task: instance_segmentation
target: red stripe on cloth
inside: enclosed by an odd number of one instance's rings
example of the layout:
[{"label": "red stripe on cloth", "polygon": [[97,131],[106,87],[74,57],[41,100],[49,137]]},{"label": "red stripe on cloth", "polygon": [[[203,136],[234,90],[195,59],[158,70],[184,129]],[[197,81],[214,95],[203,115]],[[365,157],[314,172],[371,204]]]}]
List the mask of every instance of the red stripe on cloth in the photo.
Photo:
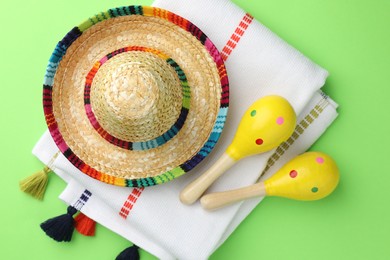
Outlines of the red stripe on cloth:
[{"label": "red stripe on cloth", "polygon": [[232,49],[234,49],[235,48],[237,44],[232,41],[230,42],[228,42],[227,45]]},{"label": "red stripe on cloth", "polygon": [[246,30],[248,28],[249,24],[248,24],[243,21],[241,21],[239,25],[239,27],[240,27]]},{"label": "red stripe on cloth", "polygon": [[249,24],[252,22],[253,18],[253,16],[251,16],[251,15],[247,13],[245,17],[244,16],[243,21]]},{"label": "red stripe on cloth", "polygon": [[224,61],[226,61],[229,56],[236,46],[253,20],[253,18],[250,14],[246,13],[233,33],[228,41],[225,45],[221,52],[221,56]]},{"label": "red stripe on cloth", "polygon": [[134,188],[132,191],[129,195],[127,199],[124,203],[119,213],[119,214],[122,218],[126,219],[136,203],[141,194],[144,189],[144,187],[140,187],[142,188]]},{"label": "red stripe on cloth", "polygon": [[236,28],[235,33],[241,37],[244,33],[244,30],[240,28]]}]

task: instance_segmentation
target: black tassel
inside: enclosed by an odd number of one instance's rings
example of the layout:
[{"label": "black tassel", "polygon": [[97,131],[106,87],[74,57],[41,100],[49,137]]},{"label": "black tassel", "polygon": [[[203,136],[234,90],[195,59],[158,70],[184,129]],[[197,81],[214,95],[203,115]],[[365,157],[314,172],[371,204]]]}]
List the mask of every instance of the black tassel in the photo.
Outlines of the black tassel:
[{"label": "black tassel", "polygon": [[73,215],[77,213],[77,211],[74,207],[70,206],[67,209],[67,213],[53,218],[49,219],[41,224],[40,226],[45,233],[50,237],[59,242],[68,242],[71,240],[74,229],[74,222]]},{"label": "black tassel", "polygon": [[115,260],[138,260],[140,259],[139,250],[138,252],[139,247],[138,246],[134,244],[133,246],[129,247],[124,250],[117,256]]}]

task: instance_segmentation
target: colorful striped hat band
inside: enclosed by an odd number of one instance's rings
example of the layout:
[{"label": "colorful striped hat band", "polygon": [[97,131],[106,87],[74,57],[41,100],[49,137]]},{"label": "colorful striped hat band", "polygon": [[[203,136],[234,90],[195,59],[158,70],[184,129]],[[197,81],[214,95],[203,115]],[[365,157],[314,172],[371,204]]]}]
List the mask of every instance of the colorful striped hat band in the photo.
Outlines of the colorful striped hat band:
[{"label": "colorful striped hat band", "polygon": [[127,6],[113,9],[97,14],[71,30],[57,45],[51,57],[45,74],[43,92],[43,104],[46,121],[50,132],[61,153],[77,168],[91,177],[107,183],[121,186],[140,187],[155,185],[169,181],[191,170],[210,153],[219,138],[225,122],[229,101],[229,85],[223,60],[215,46],[202,31],[190,22],[168,11],[153,7],[135,6]]}]

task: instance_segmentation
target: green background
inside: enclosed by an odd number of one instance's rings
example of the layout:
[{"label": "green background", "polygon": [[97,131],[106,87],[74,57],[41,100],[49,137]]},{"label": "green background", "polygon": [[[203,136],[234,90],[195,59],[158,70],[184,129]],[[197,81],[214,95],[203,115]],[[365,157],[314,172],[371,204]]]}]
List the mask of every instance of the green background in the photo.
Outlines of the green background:
[{"label": "green background", "polygon": [[[325,1],[305,0],[269,0],[253,1],[235,0],[235,2],[297,49],[331,72],[324,89],[339,105],[339,117],[312,149],[326,152],[333,156],[338,163],[341,174],[341,184],[329,198],[315,202],[300,202],[277,198],[267,198],[245,220],[225,243],[212,255],[211,259],[390,259],[389,233],[390,229],[389,189],[390,179],[389,159],[390,133],[389,115],[390,109],[390,1],[382,0],[329,0]],[[66,185],[58,177],[51,176],[44,202],[38,201],[18,191],[18,181],[43,167],[41,163],[31,155],[31,149],[46,128],[41,105],[41,85],[47,61],[56,43],[73,27],[89,16],[112,7],[134,4],[150,5],[152,1],[108,1],[74,0],[62,1],[2,0],[0,4],[1,15],[0,66],[1,101],[0,106],[1,124],[0,131],[2,176],[0,194],[2,210],[0,214],[1,232],[0,259],[112,259],[130,244],[126,240],[101,226],[97,227],[97,237],[90,238],[75,234],[72,243],[57,243],[46,237],[40,229],[38,224],[48,218],[65,212],[65,206],[57,197]],[[141,259],[155,259],[149,254],[142,250]]]}]

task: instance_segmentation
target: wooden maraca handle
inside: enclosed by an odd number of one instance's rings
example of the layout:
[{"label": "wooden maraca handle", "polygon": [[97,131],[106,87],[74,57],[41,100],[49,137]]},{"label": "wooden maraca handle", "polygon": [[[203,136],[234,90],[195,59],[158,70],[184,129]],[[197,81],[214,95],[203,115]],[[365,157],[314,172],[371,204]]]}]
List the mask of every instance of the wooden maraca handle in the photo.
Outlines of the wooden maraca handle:
[{"label": "wooden maraca handle", "polygon": [[229,154],[224,153],[217,161],[214,165],[199,177],[183,189],[180,194],[180,198],[181,202],[188,205],[193,203],[205,192],[207,188],[227,170],[233,165],[237,162],[228,155]]},{"label": "wooden maraca handle", "polygon": [[254,197],[265,196],[266,194],[264,183],[261,182],[256,184],[242,188],[228,191],[208,194],[202,197],[200,200],[202,207],[207,210],[214,210],[239,201]]}]

